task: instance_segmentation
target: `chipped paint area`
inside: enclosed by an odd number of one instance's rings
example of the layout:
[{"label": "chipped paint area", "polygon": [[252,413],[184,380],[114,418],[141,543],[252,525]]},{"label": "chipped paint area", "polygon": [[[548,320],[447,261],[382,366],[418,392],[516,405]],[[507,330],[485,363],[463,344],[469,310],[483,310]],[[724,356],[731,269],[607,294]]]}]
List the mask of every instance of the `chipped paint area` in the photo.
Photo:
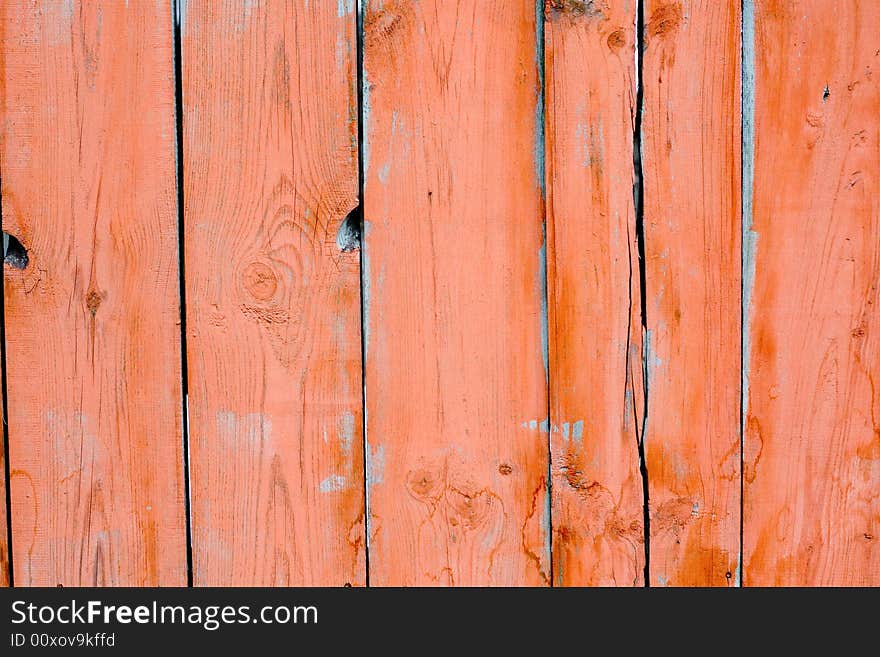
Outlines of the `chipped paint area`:
[{"label": "chipped paint area", "polygon": [[337,69],[342,70],[347,66],[351,52],[351,43],[347,35],[341,32],[337,37],[335,49],[335,59]]},{"label": "chipped paint area", "polygon": [[542,227],[542,242],[538,252],[538,284],[540,292],[540,324],[539,328],[540,332],[542,362],[546,381],[549,383],[549,326],[548,303],[547,270],[546,241],[546,223]]},{"label": "chipped paint area", "polygon": [[384,480],[386,458],[385,453],[385,449],[383,445],[378,445],[374,447],[369,447],[369,453],[366,462],[366,478],[368,488],[378,484],[382,484]]},{"label": "chipped paint area", "polygon": [[551,425],[547,417],[542,419],[534,419],[522,422],[519,427],[544,434],[551,433],[560,433],[565,440],[574,439],[577,443],[583,440],[585,421],[582,419],[572,422],[564,422],[558,425],[554,423]]},{"label": "chipped paint area", "polygon": [[339,420],[339,433],[342,449],[348,454],[350,454],[353,446],[355,427],[355,416],[351,411],[345,410]]},{"label": "chipped paint area", "polygon": [[337,14],[339,18],[343,18],[350,15],[354,12],[355,6],[355,0],[337,0]]},{"label": "chipped paint area", "polygon": [[372,274],[369,244],[369,236],[372,230],[372,224],[364,217],[362,224],[363,233],[361,237],[361,284],[362,306],[362,341],[364,356],[365,358],[369,353],[371,327],[370,322],[371,317],[370,313],[372,300],[371,287]]},{"label": "chipped paint area", "polygon": [[581,153],[581,163],[584,168],[590,168],[596,166],[601,167],[605,160],[604,145],[604,128],[600,118],[593,123],[579,122],[575,128],[575,138],[580,147]]},{"label": "chipped paint area", "polygon": [[391,164],[390,159],[382,166],[378,172],[378,176],[379,180],[383,185],[387,183],[390,171]]},{"label": "chipped paint area", "polygon": [[249,443],[257,443],[270,440],[272,432],[272,421],[262,413],[249,413],[241,415],[231,411],[217,411],[216,420],[218,435],[222,440],[236,442],[245,441]]},{"label": "chipped paint area", "polygon": [[361,88],[361,110],[362,132],[361,154],[362,168],[362,173],[365,179],[369,171],[371,152],[370,125],[370,121],[372,109],[371,102],[371,94],[372,88],[370,83],[366,66],[364,65],[361,70],[362,83]]},{"label": "chipped paint area", "polygon": [[319,483],[319,492],[324,493],[338,492],[345,489],[347,481],[345,477],[337,474],[335,474],[327,477]]}]

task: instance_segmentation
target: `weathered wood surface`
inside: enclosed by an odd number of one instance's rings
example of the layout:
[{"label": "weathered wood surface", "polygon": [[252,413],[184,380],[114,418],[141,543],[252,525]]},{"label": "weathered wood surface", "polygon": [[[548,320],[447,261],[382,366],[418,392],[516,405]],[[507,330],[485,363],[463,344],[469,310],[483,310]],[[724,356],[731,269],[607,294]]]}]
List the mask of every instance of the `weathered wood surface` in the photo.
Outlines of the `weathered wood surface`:
[{"label": "weathered wood surface", "polygon": [[187,584],[181,386],[172,16],[168,3],[66,2],[4,0],[0,5],[0,153],[4,230],[17,237],[28,251],[30,264],[21,270],[4,265],[11,510],[16,585],[183,585]]},{"label": "weathered wood surface", "polygon": [[365,321],[369,526],[371,584],[480,585],[548,584],[550,580],[546,364],[543,360],[544,240],[542,233],[540,94],[535,2],[525,0],[457,4],[439,0],[417,2],[367,0],[364,15]]},{"label": "weathered wood surface", "polygon": [[358,199],[356,50],[354,2],[221,3],[189,0],[181,17],[182,53],[187,338],[192,487],[194,584],[199,585],[362,585],[366,581],[362,430],[359,254],[341,226]]},{"label": "weathered wood surface", "polygon": [[748,353],[748,401],[745,434],[744,581],[746,585],[880,585],[880,211],[877,191],[880,180],[880,6],[877,2],[754,1],[754,21],[745,26],[754,32],[754,178],[746,181],[746,193],[752,200],[752,221],[744,255],[747,271]]},{"label": "weathered wood surface", "polygon": [[546,150],[551,438],[553,465],[553,568],[555,585],[642,585],[644,577],[644,507],[638,443],[643,409],[640,281],[633,192],[633,144],[636,113],[636,3],[613,3],[601,10],[550,0],[545,4]]},{"label": "weathered wood surface", "polygon": [[[0,585],[182,585],[188,583],[187,500],[191,509],[191,576],[195,585],[880,585],[880,337],[880,204],[875,193],[880,172],[880,5],[864,0],[605,0],[418,0],[216,2],[209,0],[0,0],[0,172],[3,227],[28,250],[3,264],[9,479],[1,483]],[[190,489],[186,485],[184,408],[188,408]],[[358,72],[358,9],[362,13],[363,70]],[[365,234],[357,229],[360,176]]]},{"label": "weathered wood surface", "polygon": [[740,437],[741,285],[740,266],[741,208],[740,3],[693,0],[677,2],[646,0],[644,7],[644,48],[641,76],[644,103],[641,129],[644,212],[647,414],[645,444],[650,510],[650,585],[735,585],[739,559],[740,505]]}]

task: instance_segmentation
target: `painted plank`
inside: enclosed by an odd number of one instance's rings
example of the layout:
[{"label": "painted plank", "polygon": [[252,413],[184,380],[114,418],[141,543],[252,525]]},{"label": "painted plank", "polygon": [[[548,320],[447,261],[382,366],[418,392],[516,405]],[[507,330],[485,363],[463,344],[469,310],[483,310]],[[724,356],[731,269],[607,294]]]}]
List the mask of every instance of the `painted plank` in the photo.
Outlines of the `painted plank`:
[{"label": "painted plank", "polygon": [[633,190],[633,144],[636,103],[635,53],[636,43],[636,3],[611,3],[606,6],[548,0],[545,4],[546,164],[552,473],[553,567],[555,585],[589,586],[594,585],[630,586],[643,584],[645,555],[643,490],[639,464],[639,432],[643,409],[640,281]]},{"label": "painted plank", "polygon": [[644,46],[641,75],[644,101],[641,126],[644,206],[647,416],[645,441],[650,513],[650,585],[736,585],[738,577],[740,518],[741,216],[740,4],[700,0],[665,1],[648,0],[644,4]]},{"label": "painted plank", "polygon": [[753,177],[746,181],[752,204],[746,258],[748,280],[748,403],[745,424],[744,580],[746,585],[880,586],[880,375],[880,153],[880,5],[874,2],[758,1],[747,5],[747,52],[754,77],[754,105],[748,105],[754,128]]},{"label": "painted plank", "polygon": [[14,575],[16,585],[185,585],[187,580],[181,389],[172,17],[168,3],[66,2],[4,0],[0,5],[0,81],[0,158],[4,228],[27,248],[30,261],[25,269],[4,268]]},{"label": "painted plank", "polygon": [[195,585],[363,585],[366,579],[365,562],[359,254],[343,223],[358,201],[356,33],[353,2],[216,3],[187,1],[181,21],[184,149],[186,303]]},{"label": "painted plank", "polygon": [[367,0],[364,19],[365,313],[370,568],[371,585],[539,585],[549,583],[548,404],[542,333],[545,273],[542,227],[539,52],[536,33],[536,4],[531,0],[450,3],[439,0],[414,2]]}]

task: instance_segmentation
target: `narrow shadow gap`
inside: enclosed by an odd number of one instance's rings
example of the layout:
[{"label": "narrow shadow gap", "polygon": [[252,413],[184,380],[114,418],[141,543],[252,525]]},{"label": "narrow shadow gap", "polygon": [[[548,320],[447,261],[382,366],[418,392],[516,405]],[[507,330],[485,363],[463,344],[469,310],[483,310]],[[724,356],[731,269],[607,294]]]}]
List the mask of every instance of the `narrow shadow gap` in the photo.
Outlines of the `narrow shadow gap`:
[{"label": "narrow shadow gap", "polygon": [[644,557],[644,579],[645,587],[650,587],[650,521],[649,482],[645,450],[645,438],[647,426],[649,398],[648,354],[650,348],[648,338],[645,244],[644,209],[644,183],[642,163],[642,138],[644,97],[643,66],[645,19],[645,11],[644,0],[639,0],[636,7],[636,51],[635,55],[636,105],[633,140],[634,194],[635,226],[638,251],[642,347],[643,414],[641,425],[641,435],[637,435],[640,471],[643,493]]},{"label": "narrow shadow gap", "polygon": [[367,407],[366,384],[368,301],[369,289],[368,272],[366,268],[366,229],[364,213],[365,163],[365,123],[367,119],[365,111],[364,86],[366,82],[364,71],[364,21],[365,3],[369,0],[358,0],[356,16],[356,79],[358,130],[358,206],[351,216],[358,224],[357,236],[360,248],[359,256],[361,320],[360,330],[362,389],[363,475],[365,550],[365,586],[370,587],[370,548],[371,526],[369,478],[369,465],[370,453],[367,438]]},{"label": "narrow shadow gap", "polygon": [[[5,285],[6,267],[4,262],[3,269],[3,280],[0,285],[0,362],[2,362],[2,400],[2,428],[4,460],[5,498],[3,502],[6,506],[6,526],[8,579],[10,588],[14,586],[14,580],[12,528],[11,484],[8,415],[7,360],[7,348],[5,330]],[[3,219],[3,209],[2,196],[0,196],[0,227],[2,227]],[[0,188],[2,188],[2,175],[0,175]],[[6,251],[4,247],[4,261],[6,257]]]},{"label": "narrow shadow gap", "polygon": [[182,81],[181,12],[185,10],[185,0],[173,0],[173,11],[174,69],[175,80],[176,168],[177,190],[178,232],[178,264],[180,311],[180,338],[183,448],[184,468],[187,580],[187,587],[193,587],[193,553],[191,503],[188,389],[187,333],[185,259],[185,233],[183,141],[183,102]]}]

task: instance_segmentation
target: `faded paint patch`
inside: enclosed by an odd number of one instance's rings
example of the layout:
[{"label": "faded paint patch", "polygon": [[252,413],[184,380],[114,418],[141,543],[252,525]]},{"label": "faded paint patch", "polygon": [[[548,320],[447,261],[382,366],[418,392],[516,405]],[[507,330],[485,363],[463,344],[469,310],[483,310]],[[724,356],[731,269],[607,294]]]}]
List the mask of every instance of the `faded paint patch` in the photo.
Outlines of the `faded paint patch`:
[{"label": "faded paint patch", "polygon": [[[90,426],[90,422],[87,416],[79,411],[68,411],[46,410],[45,415],[45,431],[51,445],[55,463],[63,468],[67,466],[66,457],[72,455],[78,455],[84,452],[89,452],[93,455],[97,452],[103,453],[102,444],[97,438],[97,434]],[[80,459],[74,471],[63,473],[64,480],[70,479],[72,475],[80,473],[85,466]]]},{"label": "faded paint patch", "polygon": [[540,329],[541,351],[542,362],[545,375],[545,381],[549,386],[549,325],[548,302],[547,266],[546,249],[546,222],[542,226],[542,243],[538,253],[540,308]]},{"label": "faded paint patch", "polygon": [[385,465],[386,460],[384,446],[378,444],[374,449],[370,449],[367,460],[366,475],[367,484],[368,488],[374,485],[383,483],[384,479]]},{"label": "faded paint patch", "polygon": [[389,161],[382,166],[378,172],[378,178],[381,184],[386,184],[389,176],[391,162]]},{"label": "faded paint patch", "polygon": [[346,483],[345,477],[338,475],[331,475],[320,482],[319,489],[321,493],[325,493],[338,492],[344,490]]},{"label": "faded paint patch", "polygon": [[355,0],[337,0],[337,15],[341,18],[350,15],[354,12],[355,4]]},{"label": "faded paint patch", "polygon": [[682,455],[675,452],[667,453],[664,448],[664,458],[670,462],[670,466],[676,479],[679,484],[685,484],[688,474],[688,465],[686,459],[683,458]]},{"label": "faded paint patch", "polygon": [[531,431],[540,431],[540,433],[561,433],[564,439],[568,440],[570,436],[577,441],[581,441],[583,437],[584,427],[585,423],[583,419],[572,422],[565,422],[560,425],[550,423],[547,418],[524,421],[520,424],[521,428],[527,429]]},{"label": "faded paint patch", "polygon": [[74,13],[75,9],[75,4],[74,0],[63,0],[60,7],[62,19],[65,21],[65,25],[68,29],[72,23]]},{"label": "faded paint patch", "polygon": [[600,117],[595,124],[588,125],[582,122],[578,123],[575,128],[576,132],[576,141],[580,145],[581,153],[581,165],[585,168],[589,168],[593,166],[601,167],[604,160],[604,130]]},{"label": "faded paint patch", "polygon": [[644,354],[648,380],[649,383],[654,380],[655,373],[663,366],[664,362],[653,349],[653,341],[654,329],[647,329],[645,332],[645,341]]},{"label": "faded paint patch", "polygon": [[369,352],[370,338],[371,281],[371,263],[368,238],[372,228],[371,224],[364,218],[362,223],[361,250],[361,283],[362,305],[362,336],[364,355],[367,356]]},{"label": "faded paint patch", "polygon": [[344,33],[338,33],[337,38],[335,52],[335,60],[337,69],[341,70],[345,68],[351,51],[351,45],[347,37]]},{"label": "faded paint patch", "polygon": [[261,413],[251,413],[239,415],[231,411],[219,411],[216,415],[216,420],[218,435],[222,440],[233,442],[245,441],[249,443],[256,443],[271,439],[272,425],[270,420]]},{"label": "faded paint patch", "polygon": [[402,154],[404,158],[408,158],[409,152],[409,136],[405,129],[404,123],[399,111],[393,111],[391,118],[390,137],[388,141],[388,146],[389,156],[378,172],[377,175],[381,184],[385,185],[389,178],[393,155],[396,146],[402,146]]},{"label": "faded paint patch", "polygon": [[34,8],[29,13],[29,18],[38,22],[42,13],[45,19],[42,23],[45,36],[50,45],[60,45],[71,38],[75,8],[75,0],[64,0],[60,2],[35,4]]},{"label": "faded paint patch", "polygon": [[355,425],[355,418],[352,412],[345,410],[339,420],[340,441],[343,449],[346,453],[350,453],[353,445]]},{"label": "faded paint patch", "polygon": [[370,149],[370,121],[372,109],[371,104],[371,85],[368,78],[368,73],[365,65],[362,66],[361,109],[362,132],[361,151],[361,157],[364,177],[365,179],[369,170],[371,152]]}]

